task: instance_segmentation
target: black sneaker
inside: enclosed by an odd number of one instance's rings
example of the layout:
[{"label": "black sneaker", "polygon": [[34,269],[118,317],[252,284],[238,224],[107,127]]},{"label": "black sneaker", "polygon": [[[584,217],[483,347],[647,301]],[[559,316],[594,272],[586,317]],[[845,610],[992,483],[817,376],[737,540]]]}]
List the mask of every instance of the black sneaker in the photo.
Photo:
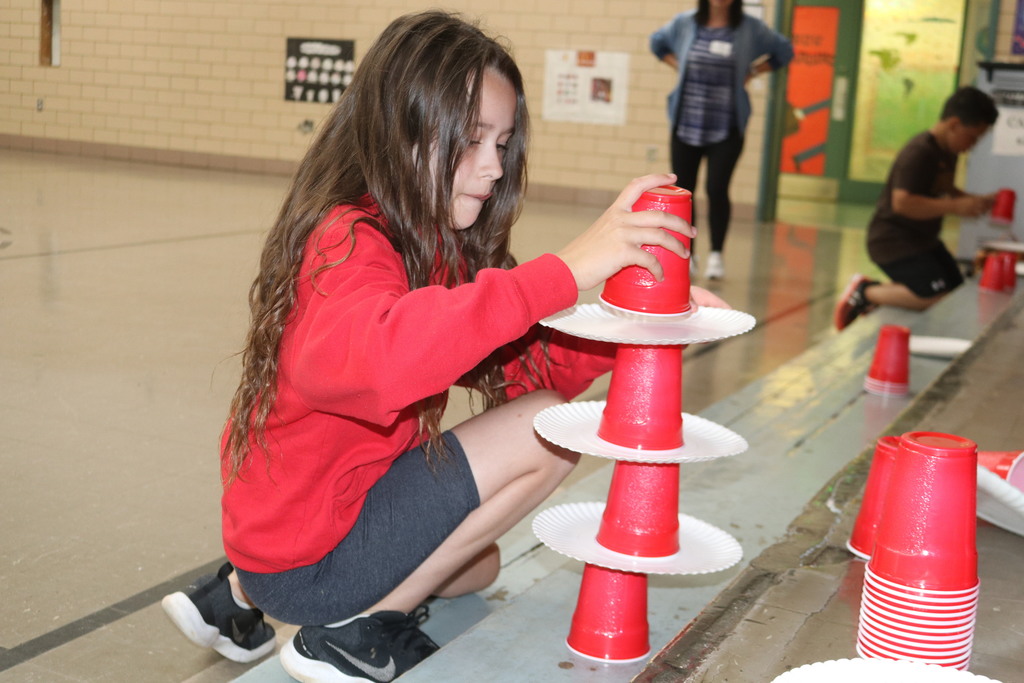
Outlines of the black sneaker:
[{"label": "black sneaker", "polygon": [[843,330],[858,317],[875,307],[866,299],[865,288],[878,283],[860,274],[855,274],[851,279],[836,304],[834,311],[834,323],[837,330]]},{"label": "black sneaker", "polygon": [[422,606],[410,614],[397,611],[383,611],[355,619],[341,626],[305,626],[282,648],[280,658],[282,666],[290,676],[305,683],[326,682],[374,681],[381,683],[392,681],[438,650],[438,645],[418,628],[428,615],[427,606]]},{"label": "black sneaker", "polygon": [[241,663],[251,662],[273,651],[275,647],[274,630],[270,625],[266,624],[261,610],[239,607],[232,596],[228,577],[234,568],[227,562],[215,576],[209,575],[200,578],[188,588],[188,593],[178,592],[165,596],[161,603],[164,610],[173,622],[191,642],[202,647],[211,647],[226,658]]}]

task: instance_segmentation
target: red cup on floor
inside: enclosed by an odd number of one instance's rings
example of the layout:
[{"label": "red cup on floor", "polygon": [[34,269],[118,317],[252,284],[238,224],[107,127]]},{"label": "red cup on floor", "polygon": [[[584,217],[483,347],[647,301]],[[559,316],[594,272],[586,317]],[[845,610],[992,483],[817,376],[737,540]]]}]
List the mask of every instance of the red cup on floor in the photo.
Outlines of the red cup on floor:
[{"label": "red cup on floor", "polygon": [[[664,277],[659,283],[647,269],[637,266],[627,266],[607,280],[600,296],[602,300],[611,306],[629,311],[661,315],[679,315],[690,311],[690,290],[689,259],[684,259],[658,245],[644,245],[643,248],[656,256],[664,271]],[[673,214],[682,218],[688,222],[692,221],[692,196],[689,191],[675,186],[662,186],[644,193],[632,207],[633,212],[655,210]],[[690,238],[674,231],[666,230],[689,247]]]},{"label": "red cup on floor", "polygon": [[882,504],[884,500],[892,465],[899,447],[899,438],[895,436],[885,436],[877,440],[868,476],[866,481],[864,494],[851,536],[847,543],[847,549],[862,559],[869,559],[872,551],[879,521],[882,515]]},{"label": "red cup on floor", "polygon": [[618,347],[609,387],[607,399],[598,428],[598,436],[606,441],[623,447],[647,450],[666,450],[680,447],[683,443],[682,406],[682,346],[647,346],[623,344]]},{"label": "red cup on floor", "polygon": [[1002,279],[1002,291],[1011,293],[1015,290],[1017,279],[1016,271],[1017,255],[1011,252],[999,252],[998,256],[1002,261],[1001,265]]},{"label": "red cup on floor", "polygon": [[1014,190],[1007,188],[1001,188],[996,194],[990,217],[990,222],[997,225],[1007,226],[1013,223],[1016,194]]},{"label": "red cup on floor", "polygon": [[979,284],[979,288],[990,291],[995,291],[999,292],[1003,291],[1004,273],[1004,265],[1002,260],[997,253],[993,252],[988,254],[985,259],[983,267],[982,274]]},{"label": "red cup on floor", "polygon": [[872,362],[864,384],[865,391],[878,395],[906,395],[909,389],[909,349],[910,331],[907,327],[896,325],[883,325],[880,330]]},{"label": "red cup on floor", "polygon": [[899,450],[892,467],[884,502],[884,518],[878,527],[875,544],[867,570],[881,579],[909,588],[952,591],[969,591],[978,584],[976,539],[977,481],[977,445],[969,439],[944,433],[922,431],[906,433],[900,437]]},{"label": "red cup on floor", "polygon": [[647,575],[615,570],[588,564],[584,568],[579,596],[566,643],[571,650],[586,657],[608,661],[630,661],[645,658],[650,651],[647,611]]},{"label": "red cup on floor", "polygon": [[606,548],[631,556],[660,557],[672,555],[679,551],[678,531],[679,527],[679,465],[617,461],[614,468],[607,501],[596,540]]},{"label": "red cup on floor", "polygon": [[978,464],[984,467],[1020,490],[1024,491],[1024,452],[1018,451],[978,451]]}]

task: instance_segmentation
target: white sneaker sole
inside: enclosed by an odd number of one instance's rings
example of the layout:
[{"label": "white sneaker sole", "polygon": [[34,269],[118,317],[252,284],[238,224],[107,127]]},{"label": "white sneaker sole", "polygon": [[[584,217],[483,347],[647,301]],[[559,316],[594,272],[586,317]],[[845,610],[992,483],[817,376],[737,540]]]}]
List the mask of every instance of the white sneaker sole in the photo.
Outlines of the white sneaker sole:
[{"label": "white sneaker sole", "polygon": [[342,672],[330,663],[308,658],[298,653],[293,643],[293,639],[289,639],[287,643],[281,648],[280,659],[281,666],[288,675],[302,683],[365,683],[368,679],[364,677],[352,677]]},{"label": "white sneaker sole", "polygon": [[276,646],[275,640],[271,639],[257,648],[249,650],[238,646],[230,639],[220,634],[219,629],[206,623],[192,601],[183,592],[177,592],[164,597],[161,602],[162,608],[175,625],[191,642],[200,647],[213,649],[226,658],[239,663],[250,663],[272,652]]}]

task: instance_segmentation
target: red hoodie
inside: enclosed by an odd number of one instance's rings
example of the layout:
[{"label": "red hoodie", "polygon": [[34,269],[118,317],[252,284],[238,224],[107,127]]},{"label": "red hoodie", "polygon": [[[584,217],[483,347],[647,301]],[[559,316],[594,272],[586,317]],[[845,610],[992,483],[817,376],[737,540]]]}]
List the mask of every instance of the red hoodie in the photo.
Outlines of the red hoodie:
[{"label": "red hoodie", "polygon": [[[280,346],[277,398],[267,426],[268,457],[255,447],[240,476],[225,489],[222,499],[223,540],[229,560],[241,569],[254,572],[277,572],[315,563],[336,547],[355,523],[367,492],[398,456],[422,441],[414,404],[420,399],[446,391],[495,349],[527,335],[539,320],[575,304],[578,290],[567,265],[550,253],[508,270],[483,269],[473,282],[451,288],[429,286],[410,291],[402,259],[382,233],[364,223],[354,226],[355,246],[348,231],[365,210],[338,206],[324,221],[329,226],[318,241],[326,256],[320,256],[308,243],[299,278],[295,313],[286,326]],[[594,378],[612,369],[615,346],[556,334],[552,336],[543,384],[570,399],[584,391]],[[342,259],[343,263],[319,272],[312,284],[309,276],[314,267]],[[515,380],[520,363],[508,362],[505,375]],[[513,397],[527,389],[509,391]],[[535,342],[530,353],[540,353]]]}]

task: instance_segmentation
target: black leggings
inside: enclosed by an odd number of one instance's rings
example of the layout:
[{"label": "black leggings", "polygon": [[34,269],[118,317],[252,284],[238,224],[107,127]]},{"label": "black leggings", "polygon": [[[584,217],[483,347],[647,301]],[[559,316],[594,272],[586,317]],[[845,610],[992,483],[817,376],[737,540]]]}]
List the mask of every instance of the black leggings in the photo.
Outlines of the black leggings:
[{"label": "black leggings", "polygon": [[670,144],[672,169],[677,178],[677,185],[694,193],[696,187],[698,170],[702,158],[706,157],[706,191],[709,203],[708,213],[711,241],[711,251],[722,251],[731,218],[731,202],[729,196],[729,187],[731,179],[744,145],[744,136],[734,127],[724,141],[704,146],[694,146],[681,142],[673,131]]}]

